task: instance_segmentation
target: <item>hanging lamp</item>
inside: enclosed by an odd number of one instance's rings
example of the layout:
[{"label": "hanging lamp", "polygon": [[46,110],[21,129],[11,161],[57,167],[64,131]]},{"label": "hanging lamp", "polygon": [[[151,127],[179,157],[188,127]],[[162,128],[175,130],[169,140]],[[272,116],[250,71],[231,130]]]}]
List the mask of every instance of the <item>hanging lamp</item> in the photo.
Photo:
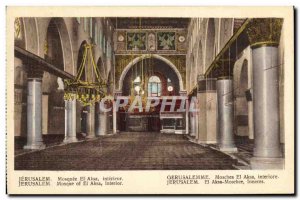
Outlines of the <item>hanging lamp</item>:
[{"label": "hanging lamp", "polygon": [[[84,44],[84,48],[82,61],[79,68],[78,72],[74,80],[67,79],[63,82],[65,82],[65,91],[64,100],[72,100],[77,99],[84,106],[93,105],[98,102],[107,95],[107,87],[106,80],[104,80],[100,77],[100,73],[98,68],[95,63],[92,52],[93,44],[87,44]],[[88,72],[95,75],[95,80],[90,80],[87,73],[86,80],[82,80],[83,72]]]}]

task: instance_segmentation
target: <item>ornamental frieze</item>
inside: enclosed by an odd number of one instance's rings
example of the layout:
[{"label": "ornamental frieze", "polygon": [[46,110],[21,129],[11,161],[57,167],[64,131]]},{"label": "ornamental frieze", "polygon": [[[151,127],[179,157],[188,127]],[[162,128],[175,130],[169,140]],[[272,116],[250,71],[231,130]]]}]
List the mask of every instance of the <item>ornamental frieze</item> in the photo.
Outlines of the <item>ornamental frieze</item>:
[{"label": "ornamental frieze", "polygon": [[185,29],[171,30],[165,29],[167,30],[151,30],[135,29],[133,30],[117,30],[116,33],[117,37],[116,38],[116,42],[117,46],[116,51],[117,54],[126,54],[134,52],[136,54],[150,53],[165,54],[182,54],[186,53],[187,48],[187,44],[186,37],[187,34]]}]

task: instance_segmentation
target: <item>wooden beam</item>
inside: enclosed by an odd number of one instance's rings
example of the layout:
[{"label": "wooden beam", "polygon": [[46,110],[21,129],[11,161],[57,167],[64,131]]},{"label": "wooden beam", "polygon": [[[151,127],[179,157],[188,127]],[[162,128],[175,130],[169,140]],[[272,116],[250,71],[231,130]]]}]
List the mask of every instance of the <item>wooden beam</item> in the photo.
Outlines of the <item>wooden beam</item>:
[{"label": "wooden beam", "polygon": [[42,68],[43,71],[46,71],[58,77],[65,79],[70,79],[74,80],[75,78],[76,77],[72,75],[65,71],[60,69],[52,64],[46,61],[42,58],[22,48],[18,47],[15,46],[14,48],[15,56],[24,61],[22,62],[29,63],[34,63],[36,67]]}]

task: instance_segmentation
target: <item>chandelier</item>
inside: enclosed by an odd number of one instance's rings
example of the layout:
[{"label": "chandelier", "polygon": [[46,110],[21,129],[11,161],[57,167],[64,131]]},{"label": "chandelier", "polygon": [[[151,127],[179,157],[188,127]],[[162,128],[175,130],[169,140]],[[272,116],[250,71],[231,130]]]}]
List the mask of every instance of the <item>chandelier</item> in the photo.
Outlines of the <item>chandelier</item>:
[{"label": "chandelier", "polygon": [[[99,70],[95,63],[92,52],[93,44],[84,44],[83,58],[76,76],[73,80],[68,79],[64,80],[65,85],[65,89],[64,100],[72,100],[76,99],[84,106],[93,105],[97,102],[101,101],[102,98],[106,96],[107,90],[107,85],[106,81],[101,78]],[[87,73],[86,79],[83,81],[83,72]],[[96,76],[90,79],[89,74],[93,74]]]}]

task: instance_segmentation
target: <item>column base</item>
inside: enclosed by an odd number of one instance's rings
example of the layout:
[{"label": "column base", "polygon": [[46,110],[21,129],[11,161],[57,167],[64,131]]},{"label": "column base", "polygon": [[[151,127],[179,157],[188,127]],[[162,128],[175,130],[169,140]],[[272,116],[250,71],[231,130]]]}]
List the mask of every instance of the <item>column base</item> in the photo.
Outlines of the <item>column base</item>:
[{"label": "column base", "polygon": [[258,169],[256,170],[265,169],[284,169],[284,159],[282,158],[268,158],[252,157],[250,161],[251,167],[251,169]]},{"label": "column base", "polygon": [[99,136],[104,136],[109,134],[109,132],[102,132],[97,135]]},{"label": "column base", "polygon": [[238,152],[238,149],[235,147],[219,147],[219,150],[223,152],[234,153]]},{"label": "column base", "polygon": [[28,150],[34,150],[45,149],[46,147],[46,145],[42,143],[38,144],[32,144],[28,145],[28,144],[23,147],[23,149]]},{"label": "column base", "polygon": [[63,142],[64,144],[71,143],[78,142],[78,139],[75,137],[67,137],[69,138],[65,138]]}]

